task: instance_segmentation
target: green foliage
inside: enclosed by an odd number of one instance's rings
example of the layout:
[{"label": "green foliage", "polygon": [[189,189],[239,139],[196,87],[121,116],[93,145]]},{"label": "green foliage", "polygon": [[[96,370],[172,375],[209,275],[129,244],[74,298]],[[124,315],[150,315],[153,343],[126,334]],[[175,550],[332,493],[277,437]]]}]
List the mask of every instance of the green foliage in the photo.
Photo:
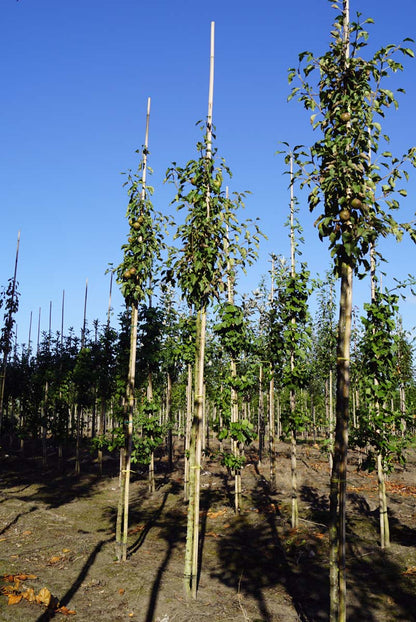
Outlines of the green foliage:
[{"label": "green foliage", "polygon": [[156,261],[160,261],[162,252],[166,247],[164,239],[170,219],[154,209],[150,197],[154,190],[145,184],[141,174],[144,163],[144,157],[149,154],[143,147],[143,158],[139,166],[139,170],[136,175],[129,172],[127,181],[129,201],[126,214],[130,227],[127,243],[122,246],[124,254],[123,260],[116,270],[118,282],[128,307],[134,302],[137,304],[152,293],[154,285],[157,281],[156,274]]},{"label": "green foliage", "polygon": [[237,472],[241,470],[245,466],[246,462],[246,457],[242,455],[238,457],[230,452],[222,452],[221,463],[231,471],[235,471]]},{"label": "green foliage", "polygon": [[[289,99],[295,97],[312,113],[311,120],[313,129],[321,129],[322,138],[314,143],[309,152],[298,146],[294,150],[298,168],[297,174],[310,189],[309,206],[311,211],[323,203],[323,211],[316,220],[320,239],[328,238],[335,271],[338,275],[342,264],[350,265],[360,277],[370,268],[366,253],[378,237],[392,233],[399,238],[407,230],[414,240],[416,235],[411,224],[398,224],[391,213],[399,207],[399,198],[407,193],[398,183],[408,178],[407,164],[416,166],[416,148],[412,148],[400,158],[395,157],[386,149],[389,139],[383,134],[379,118],[383,118],[387,108],[398,105],[396,95],[383,84],[391,74],[403,70],[403,65],[396,60],[397,54],[413,57],[413,51],[405,45],[409,39],[398,45],[388,45],[380,49],[368,61],[361,56],[367,44],[368,32],[363,28],[373,20],[360,21],[360,13],[355,21],[349,24],[348,36],[344,39],[342,2],[336,1],[334,5],[339,11],[331,33],[332,39],[328,52],[318,58],[308,51],[299,55],[299,67],[289,69],[289,83],[297,78],[301,85],[293,88]],[[350,55],[346,55],[347,45],[350,45]],[[372,154],[379,154],[373,162]]]},{"label": "green foliage", "polygon": [[246,419],[241,420],[236,422],[230,422],[227,428],[223,427],[218,434],[218,439],[221,441],[230,438],[242,444],[249,444],[258,437],[255,431],[254,426],[251,422]]},{"label": "green foliage", "polygon": [[381,454],[386,469],[393,458],[402,460],[406,440],[400,435],[401,423],[405,414],[394,406],[394,396],[399,384],[398,372],[398,343],[394,316],[397,311],[397,295],[382,292],[376,288],[374,301],[365,305],[367,314],[362,319],[364,330],[359,346],[361,371],[358,382],[360,393],[360,401],[357,414],[358,420],[358,428],[353,430],[351,436],[351,443],[361,447],[370,446],[369,458],[365,466],[373,469],[376,455]]},{"label": "green foliage", "polygon": [[19,293],[17,289],[17,284],[13,278],[10,278],[8,282],[7,288],[3,288],[0,293],[0,308],[4,306],[4,317],[3,324],[0,335],[0,354],[6,357],[9,355],[12,349],[12,344],[13,330],[15,322],[15,314],[17,313],[19,306]]},{"label": "green foliage", "polygon": [[[243,268],[253,262],[257,256],[260,229],[254,224],[254,234],[249,229],[250,220],[238,225],[236,212],[243,204],[244,193],[233,193],[233,200],[229,199],[225,191],[224,180],[226,176],[231,177],[231,173],[224,160],[216,161],[216,151],[206,132],[202,140],[197,143],[198,158],[191,160],[182,168],[174,163],[172,168],[168,169],[166,179],[176,184],[177,192],[173,202],[177,204],[177,210],[187,209],[186,221],[178,227],[175,238],[181,240],[181,248],[172,250],[168,267],[165,273],[166,280],[174,285],[178,283],[189,306],[194,306],[197,311],[205,308],[225,290],[228,273],[238,266]],[[205,131],[206,125],[201,123],[201,128]]]},{"label": "green foliage", "polygon": [[146,400],[141,406],[138,413],[134,418],[134,425],[135,431],[133,435],[132,463],[149,464],[153,453],[163,442],[166,432],[166,426],[159,425],[159,419],[157,415],[159,409],[155,402]]}]

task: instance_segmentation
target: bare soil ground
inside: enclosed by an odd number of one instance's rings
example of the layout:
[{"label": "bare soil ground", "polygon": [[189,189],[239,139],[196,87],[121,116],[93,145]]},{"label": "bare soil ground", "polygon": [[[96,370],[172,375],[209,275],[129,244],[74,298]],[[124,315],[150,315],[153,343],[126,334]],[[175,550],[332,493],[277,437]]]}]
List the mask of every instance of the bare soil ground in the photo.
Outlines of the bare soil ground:
[{"label": "bare soil ground", "polygon": [[[129,561],[121,565],[114,560],[114,529],[118,492],[118,462],[107,456],[104,477],[98,477],[96,464],[86,452],[80,477],[73,476],[73,462],[67,459],[63,473],[58,467],[56,455],[51,451],[46,468],[35,455],[23,459],[17,451],[1,450],[0,523],[0,570],[3,592],[38,594],[45,587],[68,609],[49,609],[24,597],[16,604],[8,604],[8,596],[0,593],[0,619],[5,622],[40,622],[63,619],[67,610],[76,611],[66,615],[75,622],[112,621],[160,622],[227,621],[256,622],[323,622],[328,620],[328,536],[327,532],[329,471],[326,458],[316,446],[306,443],[299,445],[298,482],[301,521],[299,530],[290,529],[290,459],[288,446],[282,443],[279,447],[278,487],[273,493],[268,486],[269,466],[266,460],[260,465],[255,454],[251,454],[243,472],[244,508],[239,516],[233,513],[233,481],[216,461],[206,459],[202,473],[201,542],[201,563],[198,600],[185,602],[182,585],[186,512],[183,496],[182,462],[178,461],[173,473],[167,473],[165,463],[158,461],[157,492],[149,496],[145,470],[136,472],[132,481],[129,550]],[[415,484],[416,454],[412,451],[406,469],[397,468],[388,481],[392,547],[383,552],[378,545],[378,496],[375,476],[357,472],[355,454],[350,459],[347,530],[348,620],[360,622],[416,621],[416,490]]]}]

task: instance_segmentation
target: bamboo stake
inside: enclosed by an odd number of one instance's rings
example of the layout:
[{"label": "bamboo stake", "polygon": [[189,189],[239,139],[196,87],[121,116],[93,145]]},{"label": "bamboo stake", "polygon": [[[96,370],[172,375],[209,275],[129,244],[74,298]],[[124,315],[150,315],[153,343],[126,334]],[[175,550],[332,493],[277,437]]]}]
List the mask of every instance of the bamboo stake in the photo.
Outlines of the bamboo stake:
[{"label": "bamboo stake", "polygon": [[[116,543],[117,555],[119,560],[126,561],[127,555],[128,520],[129,508],[129,495],[133,426],[135,375],[137,340],[138,306],[137,300],[132,304],[131,315],[130,352],[128,378],[127,384],[126,405],[128,412],[127,429],[125,430],[126,436],[125,458],[122,464],[120,495],[118,510],[116,530]],[[146,125],[145,140],[143,154],[141,200],[144,201],[146,197],[146,181],[149,127],[151,98],[149,97],[147,103]],[[121,526],[123,530],[121,535]]]},{"label": "bamboo stake", "polygon": [[[291,435],[291,471],[292,493],[292,513],[291,524],[293,529],[298,527],[298,509],[297,486],[297,447],[296,432],[293,421],[295,416],[296,400],[295,392],[293,388],[290,389],[290,409],[292,418]],[[291,263],[291,276],[293,280],[296,275],[294,215],[294,187],[293,164],[293,155],[291,152],[290,157],[290,241]],[[290,368],[293,375],[295,365],[293,347],[290,353]],[[296,320],[292,316],[291,323],[294,330]]]},{"label": "bamboo stake", "polygon": [[[274,366],[270,362],[269,400],[269,442],[270,464],[270,484],[273,491],[275,490],[277,483],[276,439],[275,420],[275,400],[274,396],[275,392],[275,382]],[[275,270],[274,255],[271,256],[271,279],[270,302],[271,307],[274,299],[274,286]]]},{"label": "bamboo stake", "polygon": [[112,290],[113,280],[113,273],[111,270],[110,277],[109,297],[108,307],[107,318],[107,329],[110,325],[111,313]]},{"label": "bamboo stake", "polygon": [[61,315],[61,347],[63,344],[64,324],[64,319],[65,299],[65,290],[63,290],[62,298]]},{"label": "bamboo stake", "polygon": [[[189,500],[184,575],[185,596],[196,598],[197,588],[199,546],[199,518],[200,496],[200,478],[202,439],[204,377],[204,366],[206,330],[206,310],[204,306],[197,314],[197,325],[195,379],[194,412],[191,431],[190,448]],[[213,100],[214,68],[214,48],[215,22],[211,22],[209,87],[207,125],[207,145],[206,158],[208,167],[212,158],[212,122]],[[206,205],[207,219],[210,219],[210,194],[208,190],[206,197]]]},{"label": "bamboo stake", "polygon": [[84,301],[83,322],[83,326],[81,336],[81,348],[85,348],[86,332],[86,318],[87,308],[88,286],[88,277],[86,280],[85,290]]},{"label": "bamboo stake", "polygon": [[41,307],[39,307],[38,318],[37,337],[37,353],[39,353],[40,339],[40,334],[41,316]]}]

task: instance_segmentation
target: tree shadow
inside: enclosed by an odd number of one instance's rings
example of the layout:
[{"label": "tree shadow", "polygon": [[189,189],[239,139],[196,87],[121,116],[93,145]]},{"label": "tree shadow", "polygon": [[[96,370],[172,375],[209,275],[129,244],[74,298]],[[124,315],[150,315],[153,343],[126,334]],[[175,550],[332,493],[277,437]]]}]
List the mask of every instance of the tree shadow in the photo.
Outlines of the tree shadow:
[{"label": "tree shadow", "polygon": [[416,529],[411,528],[401,522],[396,516],[395,512],[390,509],[389,512],[390,534],[392,542],[399,544],[406,547],[416,547]]},{"label": "tree shadow", "polygon": [[[144,543],[151,529],[157,525],[166,504],[169,495],[171,491],[167,490],[163,495],[162,501],[159,507],[154,511],[150,515],[146,520],[145,526],[144,526],[135,542],[128,547],[128,555],[129,557],[136,553]],[[129,512],[130,523],[139,522],[143,521],[144,512],[138,513],[133,510]],[[130,528],[130,534],[134,529],[135,528]]]},{"label": "tree shadow", "polygon": [[228,586],[254,599],[264,622],[270,622],[273,618],[264,594],[265,590],[279,585],[283,586],[290,597],[301,622],[323,621],[328,619],[328,589],[327,581],[323,579],[323,567],[316,553],[309,554],[315,547],[315,542],[306,547],[303,542],[292,550],[288,545],[288,539],[279,535],[276,522],[283,521],[277,506],[270,496],[270,488],[266,478],[261,478],[252,494],[252,500],[260,519],[259,524],[253,524],[253,518],[243,514],[235,517],[232,532],[222,538],[216,547],[221,569],[211,574]]},{"label": "tree shadow", "polygon": [[320,494],[315,487],[304,485],[300,489],[299,493],[301,500],[307,503],[309,508],[308,517],[311,521],[323,526],[327,526],[329,517],[329,500],[327,494]]},{"label": "tree shadow", "polygon": [[37,510],[39,506],[34,506],[25,512],[22,512],[16,515],[16,517],[0,531],[0,535],[2,535],[7,531],[14,525],[16,524],[21,517],[29,514]]},{"label": "tree shadow", "polygon": [[[2,472],[2,490],[14,489],[19,486],[19,491],[11,490],[9,498],[16,499],[25,503],[44,503],[48,509],[56,509],[78,498],[84,498],[89,496],[97,489],[101,481],[95,473],[83,473],[76,475],[72,473],[62,474],[55,464],[50,463],[47,467],[42,467],[40,460],[36,458],[11,457],[0,461]],[[26,495],[22,493],[33,485],[35,490]]]},{"label": "tree shadow", "polygon": [[404,574],[402,568],[394,562],[391,555],[381,549],[373,548],[371,552],[363,554],[360,547],[353,544],[349,546],[350,554],[347,564],[347,574],[350,578],[348,587],[349,595],[348,620],[359,622],[363,621],[363,611],[366,612],[366,622],[375,622],[380,619],[391,620],[398,622],[416,622],[416,614],[414,606],[414,598],[416,583],[414,576]]},{"label": "tree shadow", "polygon": [[151,589],[146,617],[144,622],[153,622],[159,592],[162,582],[163,577],[173,552],[177,545],[183,538],[185,531],[182,513],[173,510],[166,513],[164,518],[163,525],[157,537],[163,538],[167,543],[167,548],[163,559],[159,567]]},{"label": "tree shadow", "polygon": [[[98,542],[89,556],[73,584],[60,600],[60,606],[68,606],[69,603],[81,586],[94,563],[97,556],[105,544],[111,541],[112,537],[108,539]],[[47,609],[44,613],[37,618],[36,622],[47,622],[57,616],[58,612],[55,610]]]}]

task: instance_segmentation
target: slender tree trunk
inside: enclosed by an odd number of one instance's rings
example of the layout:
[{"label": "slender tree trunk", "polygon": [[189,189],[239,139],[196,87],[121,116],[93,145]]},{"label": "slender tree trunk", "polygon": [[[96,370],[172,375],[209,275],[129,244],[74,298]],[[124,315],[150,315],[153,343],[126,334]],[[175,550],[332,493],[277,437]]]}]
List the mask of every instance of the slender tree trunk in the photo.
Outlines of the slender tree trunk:
[{"label": "slender tree trunk", "polygon": [[276,443],[275,420],[275,411],[274,388],[274,372],[271,368],[271,376],[269,386],[269,442],[270,464],[270,485],[272,490],[275,490],[277,484],[276,471],[277,467],[276,452]]},{"label": "slender tree trunk", "polygon": [[81,470],[80,463],[80,449],[81,437],[82,407],[78,402],[76,405],[76,439],[75,462],[75,475],[79,475]]},{"label": "slender tree trunk", "polygon": [[297,452],[296,433],[295,429],[291,429],[291,475],[292,497],[292,510],[291,525],[294,530],[298,527],[298,507],[297,484]]},{"label": "slender tree trunk", "polygon": [[258,423],[257,430],[258,428],[259,448],[259,466],[263,458],[264,434],[264,412],[263,389],[263,366],[260,362],[259,371],[259,393],[258,416]]},{"label": "slender tree trunk", "polygon": [[186,596],[196,598],[197,588],[199,542],[199,522],[201,454],[203,402],[205,342],[206,334],[206,312],[203,308],[197,314],[196,337],[196,357],[194,375],[195,379],[194,408],[191,431],[189,457],[189,495],[184,575],[184,586]]},{"label": "slender tree trunk", "polygon": [[340,309],[338,331],[337,358],[336,424],[335,431],[333,466],[330,483],[330,520],[329,527],[330,549],[330,622],[346,622],[346,587],[345,564],[346,533],[345,529],[346,511],[346,490],[349,412],[350,376],[350,355],[352,304],[352,293],[353,277],[352,268],[343,263],[341,271]]},{"label": "slender tree trunk", "polygon": [[170,373],[168,371],[167,376],[166,403],[166,418],[168,425],[168,465],[169,471],[173,471],[173,456],[174,452],[173,439],[173,423],[171,403],[172,399],[172,381]]},{"label": "slender tree trunk", "polygon": [[390,547],[390,534],[387,502],[385,480],[385,473],[382,456],[378,453],[377,458],[378,488],[379,492],[379,507],[380,529],[380,538],[381,548],[385,549]]},{"label": "slender tree trunk", "polygon": [[187,502],[189,498],[189,481],[190,471],[189,467],[190,461],[189,457],[190,447],[190,440],[192,421],[192,366],[188,363],[188,374],[186,398],[187,400],[186,421],[185,426],[185,449],[184,472],[184,501]]},{"label": "slender tree trunk", "polygon": [[116,527],[116,553],[118,561],[126,561],[127,555],[128,518],[129,510],[129,493],[131,461],[133,426],[134,395],[137,340],[138,306],[134,302],[131,311],[130,346],[129,361],[129,366],[127,384],[125,407],[125,418],[124,422],[125,434],[125,446],[121,462],[120,485],[120,494],[118,508]]},{"label": "slender tree trunk", "polygon": [[[155,483],[155,477],[154,454],[153,449],[151,452],[150,459],[148,475],[148,489],[151,494],[153,494],[156,488]],[[152,376],[150,372],[148,375],[147,396],[148,403],[153,402],[153,389]]]}]

